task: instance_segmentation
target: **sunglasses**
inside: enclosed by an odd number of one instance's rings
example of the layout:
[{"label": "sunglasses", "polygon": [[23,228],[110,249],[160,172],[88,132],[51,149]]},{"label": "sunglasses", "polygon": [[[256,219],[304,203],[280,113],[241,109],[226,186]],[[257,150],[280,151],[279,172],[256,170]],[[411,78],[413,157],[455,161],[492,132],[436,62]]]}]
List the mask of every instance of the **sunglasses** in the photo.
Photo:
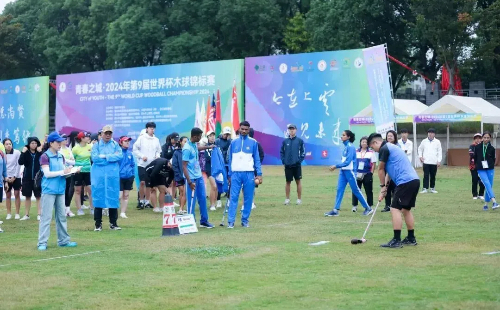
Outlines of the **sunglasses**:
[{"label": "sunglasses", "polygon": [[107,131],[103,133],[106,135],[112,135],[112,132],[111,131]]}]

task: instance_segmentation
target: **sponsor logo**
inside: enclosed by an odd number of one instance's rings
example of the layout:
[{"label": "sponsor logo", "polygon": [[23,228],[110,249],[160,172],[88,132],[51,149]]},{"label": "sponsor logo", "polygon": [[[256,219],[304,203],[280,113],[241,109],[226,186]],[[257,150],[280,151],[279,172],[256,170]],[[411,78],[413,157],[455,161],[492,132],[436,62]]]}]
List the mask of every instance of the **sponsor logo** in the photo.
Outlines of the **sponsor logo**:
[{"label": "sponsor logo", "polygon": [[337,60],[334,59],[330,61],[330,68],[331,72],[333,70],[337,70],[339,69],[338,66]]},{"label": "sponsor logo", "polygon": [[21,90],[23,93],[26,92],[26,87],[24,84],[21,88]]},{"label": "sponsor logo", "polygon": [[298,65],[300,64],[298,63],[297,62],[295,66],[291,66],[291,72],[302,72],[304,68],[303,67],[302,65]]},{"label": "sponsor logo", "polygon": [[344,69],[345,68],[350,68],[350,62],[351,64],[350,58],[344,58],[342,64]]},{"label": "sponsor logo", "polygon": [[354,63],[354,67],[358,69],[359,69],[363,67],[363,59],[362,59],[358,57],[358,58],[355,59]]},{"label": "sponsor logo", "polygon": [[255,67],[254,68],[257,74],[261,73],[265,71],[265,65],[255,65]]},{"label": "sponsor logo", "polygon": [[18,85],[15,86],[15,91],[17,94],[20,93],[20,86]]},{"label": "sponsor logo", "polygon": [[40,86],[38,83],[34,85],[34,89],[36,93],[37,92],[40,90]]},{"label": "sponsor logo", "polygon": [[329,158],[329,154],[327,150],[323,150],[321,153],[321,158],[323,159],[327,159]]},{"label": "sponsor logo", "polygon": [[288,66],[284,63],[282,63],[279,67],[280,72],[283,74],[285,74],[287,72],[288,68]]},{"label": "sponsor logo", "polygon": [[274,72],[274,66],[271,65],[270,67],[270,71],[273,72]]},{"label": "sponsor logo", "polygon": [[307,71],[310,72],[314,71],[313,64],[314,66],[314,62],[313,61],[309,61],[308,63],[308,67]]},{"label": "sponsor logo", "polygon": [[[59,91],[63,93],[66,91],[66,84],[65,82],[61,82],[59,85]],[[36,85],[35,86],[36,88]]]},{"label": "sponsor logo", "polygon": [[318,70],[321,71],[325,71],[327,67],[327,64],[325,60],[320,60],[318,63]]},{"label": "sponsor logo", "polygon": [[312,159],[313,158],[312,153],[313,152],[306,152],[305,157],[307,159]]}]

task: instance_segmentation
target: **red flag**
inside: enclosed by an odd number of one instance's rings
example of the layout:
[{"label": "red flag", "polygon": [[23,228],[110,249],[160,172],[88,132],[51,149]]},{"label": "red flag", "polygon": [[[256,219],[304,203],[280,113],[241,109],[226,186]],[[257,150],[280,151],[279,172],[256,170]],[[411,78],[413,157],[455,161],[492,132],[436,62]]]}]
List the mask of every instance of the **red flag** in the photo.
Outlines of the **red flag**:
[{"label": "red flag", "polygon": [[216,109],[216,127],[215,125],[216,131],[216,137],[217,137],[221,134],[222,130],[222,122],[221,111],[220,98],[220,94],[219,90],[217,90]]},{"label": "red flag", "polygon": [[236,83],[234,83],[232,94],[232,120],[233,130],[236,132],[239,128],[240,121],[239,118],[239,112],[237,95],[236,88]]},{"label": "red flag", "polygon": [[[211,117],[210,111],[211,109],[210,96],[208,96],[207,106],[206,119],[205,130],[205,134],[207,134],[210,128],[210,120],[212,116]],[[213,116],[213,113],[212,114]]]}]

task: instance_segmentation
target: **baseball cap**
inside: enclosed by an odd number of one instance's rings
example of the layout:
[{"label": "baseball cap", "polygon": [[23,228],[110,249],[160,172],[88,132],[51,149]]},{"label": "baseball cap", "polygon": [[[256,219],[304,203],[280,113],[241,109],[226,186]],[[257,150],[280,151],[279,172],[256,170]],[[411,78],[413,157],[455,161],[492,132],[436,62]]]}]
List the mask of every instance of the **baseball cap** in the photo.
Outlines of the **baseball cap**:
[{"label": "baseball cap", "polygon": [[120,146],[124,141],[130,141],[133,139],[127,136],[122,136],[119,138],[119,142]]},{"label": "baseball cap", "polygon": [[480,133],[476,133],[473,138],[475,139],[477,137],[482,137],[482,134]]},{"label": "baseball cap", "polygon": [[429,133],[430,132],[431,133],[435,133],[436,132],[434,128],[430,128],[426,131]]},{"label": "baseball cap", "polygon": [[216,133],[212,130],[209,130],[207,133],[207,137],[211,135],[211,134],[215,134]]},{"label": "baseball cap", "polygon": [[177,132],[173,132],[170,136],[170,138],[176,140],[174,141],[178,141],[180,138],[179,134]]},{"label": "baseball cap", "polygon": [[55,132],[50,133],[47,138],[47,142],[51,143],[52,142],[61,142],[66,140],[65,138],[61,137],[58,133],[54,131]]},{"label": "baseball cap", "polygon": [[232,131],[230,127],[224,127],[222,134],[232,134]]},{"label": "baseball cap", "polygon": [[292,124],[289,124],[287,128],[290,129],[297,129],[296,125]]},{"label": "baseball cap", "polygon": [[86,132],[80,132],[77,136],[78,139],[83,139],[85,137],[90,137],[91,135],[90,133]]},{"label": "baseball cap", "polygon": [[109,132],[113,132],[112,126],[110,125],[105,125],[102,129],[102,133]]}]

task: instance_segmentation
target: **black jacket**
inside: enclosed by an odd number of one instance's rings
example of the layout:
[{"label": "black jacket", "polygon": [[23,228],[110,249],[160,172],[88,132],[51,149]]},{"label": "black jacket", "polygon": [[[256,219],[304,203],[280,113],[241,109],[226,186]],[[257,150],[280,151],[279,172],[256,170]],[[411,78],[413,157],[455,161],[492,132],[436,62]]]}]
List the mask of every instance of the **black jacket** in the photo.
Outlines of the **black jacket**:
[{"label": "black jacket", "polygon": [[228,164],[228,159],[227,154],[232,141],[231,139],[227,139],[227,140],[221,138],[217,138],[215,142],[215,145],[220,148],[226,165]]},{"label": "black jacket", "polygon": [[164,158],[168,160],[172,159],[175,149],[175,147],[170,144],[165,143],[162,147],[161,158]]},{"label": "black jacket", "polygon": [[288,138],[283,141],[282,146],[280,151],[280,155],[282,163],[286,167],[293,167],[301,165],[301,164],[305,157],[305,152],[304,143],[302,139],[298,137]]},{"label": "black jacket", "polygon": [[[494,169],[496,157],[496,152],[494,147],[489,143],[488,144],[484,158],[483,156],[483,144],[485,143],[480,143],[475,147],[474,152],[474,161],[476,170],[487,170]],[[488,164],[488,168],[484,168],[482,164],[482,163],[485,159],[486,160]]]},{"label": "black jacket", "polygon": [[32,141],[37,141],[37,146],[38,148],[41,144],[37,137],[29,137],[27,140],[27,144],[26,146],[28,149],[27,151],[21,154],[18,161],[19,165],[24,165],[23,180],[34,180],[35,175],[40,169],[40,157],[43,153],[36,150],[35,149],[35,153],[31,153],[29,149],[29,145]]},{"label": "black jacket", "polygon": [[259,154],[259,156],[261,164],[262,164],[263,160],[264,160],[265,154],[263,149],[260,143],[258,142],[257,142]]},{"label": "black jacket", "polygon": [[148,165],[147,165],[145,169],[146,173],[150,180],[158,178],[163,178],[167,179],[167,185],[171,185],[170,184],[174,178],[174,172],[169,166],[169,161],[163,158],[158,158],[154,160]]}]

